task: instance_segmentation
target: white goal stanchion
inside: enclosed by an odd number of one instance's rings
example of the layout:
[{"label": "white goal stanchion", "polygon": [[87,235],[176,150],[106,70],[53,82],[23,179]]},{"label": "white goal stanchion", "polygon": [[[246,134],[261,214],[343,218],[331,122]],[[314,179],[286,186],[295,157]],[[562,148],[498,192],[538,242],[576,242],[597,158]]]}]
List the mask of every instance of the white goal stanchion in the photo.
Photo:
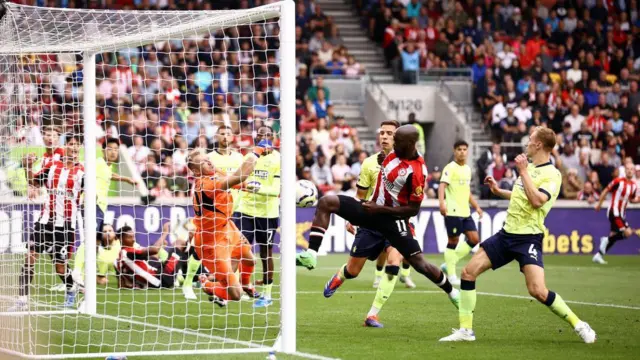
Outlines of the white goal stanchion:
[{"label": "white goal stanchion", "polygon": [[[146,11],[78,10],[26,6],[0,1],[0,352],[25,358],[58,359],[122,356],[296,352],[296,251],[295,164],[295,9],[291,0],[241,10]],[[199,276],[186,276],[199,255],[190,217],[220,211],[219,204],[201,201],[200,211],[193,203],[194,174],[187,169],[187,155],[195,149],[205,152],[218,171],[233,172],[251,155],[256,140],[272,136],[277,152],[261,157],[243,188],[230,190],[235,199],[231,219],[247,237],[257,237],[251,247],[256,265],[248,281],[250,262],[245,257],[231,262],[228,278],[237,277],[243,286],[243,300],[214,298],[221,285],[220,269],[194,265]],[[236,260],[238,245],[224,236],[234,231],[229,227],[213,230],[216,246],[228,240],[225,252]],[[271,258],[275,264],[272,277],[263,273],[264,246],[259,246],[258,236],[270,244],[277,238]],[[279,218],[278,235],[272,223],[265,230],[262,220]],[[266,182],[277,178],[281,187],[267,190]],[[185,289],[192,288],[195,299]],[[98,232],[98,223],[106,225]]]}]

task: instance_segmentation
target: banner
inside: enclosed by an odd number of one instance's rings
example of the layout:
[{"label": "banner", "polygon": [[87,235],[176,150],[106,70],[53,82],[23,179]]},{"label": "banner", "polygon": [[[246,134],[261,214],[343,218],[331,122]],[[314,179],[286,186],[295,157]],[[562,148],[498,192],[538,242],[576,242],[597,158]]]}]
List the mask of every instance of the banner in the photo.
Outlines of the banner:
[{"label": "banner", "polygon": [[[546,220],[548,231],[543,242],[543,252],[549,254],[591,254],[597,251],[601,238],[608,236],[610,227],[605,210],[597,212],[591,208],[553,208]],[[187,206],[173,206],[111,205],[105,215],[105,223],[114,224],[117,229],[125,224],[132,226],[136,232],[136,241],[143,246],[154,243],[161,234],[162,224],[169,220],[173,228],[188,216],[192,216],[192,208]],[[33,226],[33,220],[39,211],[39,206],[30,206],[27,212],[22,205],[10,205],[0,208],[0,253],[9,252],[21,252],[25,250],[25,242]],[[436,208],[423,207],[415,222],[416,234],[425,253],[443,253],[447,242],[447,235],[443,217]],[[345,231],[345,222],[342,218],[334,216],[326,233],[321,250],[330,253],[346,253],[352,247],[354,236]],[[473,217],[476,222],[481,240],[485,240],[502,228],[506,215],[506,208],[487,208],[481,219],[474,212]],[[297,209],[297,237],[296,242],[301,249],[306,247],[308,235],[315,208]],[[619,242],[611,249],[611,254],[640,254],[640,230],[630,238]],[[640,227],[640,211],[630,208],[627,214],[627,220],[632,227]],[[279,244],[279,234],[274,241]]]}]

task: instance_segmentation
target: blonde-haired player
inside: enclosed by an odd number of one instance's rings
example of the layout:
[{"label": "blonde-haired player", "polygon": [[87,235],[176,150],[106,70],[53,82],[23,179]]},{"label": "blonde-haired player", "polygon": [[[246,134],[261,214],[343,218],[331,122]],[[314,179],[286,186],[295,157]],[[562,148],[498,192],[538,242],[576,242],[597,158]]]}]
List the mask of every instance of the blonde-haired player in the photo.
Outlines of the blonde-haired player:
[{"label": "blonde-haired player", "polygon": [[479,250],[465,267],[461,275],[461,295],[459,307],[460,328],[439,341],[475,341],[475,334],[472,329],[476,300],[475,282],[480,275],[489,269],[496,270],[514,260],[518,261],[520,271],[524,274],[526,285],[531,296],[546,306],[556,315],[569,323],[585,343],[593,343],[596,339],[596,334],[587,323],[580,320],[571,310],[560,296],[546,287],[543,261],[542,244],[545,229],[544,220],[558,196],[562,182],[561,172],[553,166],[549,156],[556,145],[556,134],[549,128],[537,127],[532,134],[526,149],[526,154],[520,154],[515,159],[516,166],[520,175],[511,191],[500,189],[496,181],[490,176],[484,180],[494,194],[510,201],[503,229],[482,243]]}]

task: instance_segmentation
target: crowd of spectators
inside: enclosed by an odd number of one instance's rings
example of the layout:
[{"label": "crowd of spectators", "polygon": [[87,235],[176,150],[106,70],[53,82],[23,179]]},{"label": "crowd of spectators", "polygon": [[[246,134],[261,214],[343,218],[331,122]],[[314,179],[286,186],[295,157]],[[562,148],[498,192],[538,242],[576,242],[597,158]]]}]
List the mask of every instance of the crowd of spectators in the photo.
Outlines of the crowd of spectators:
[{"label": "crowd of spectators", "polygon": [[[546,1],[479,1],[361,0],[356,5],[362,12],[371,37],[382,46],[389,65],[399,70],[405,82],[413,82],[416,69],[471,67],[473,80],[473,100],[496,144],[481,155],[477,163],[479,179],[492,174],[503,188],[511,188],[517,175],[512,163],[536,126],[551,127],[558,135],[558,144],[553,154],[554,161],[563,174],[564,183],[561,196],[568,199],[583,199],[593,202],[612,178],[620,175],[624,160],[640,164],[640,92],[637,85],[640,80],[640,22],[638,2],[606,0]],[[482,186],[481,197],[490,198],[489,190]]]},{"label": "crowd of spectators", "polygon": [[[257,129],[263,125],[271,126],[277,137],[280,127],[279,23],[275,19],[249,26],[239,26],[216,31],[210,35],[165,41],[98,54],[96,60],[97,122],[101,130],[97,137],[100,144],[107,137],[117,137],[128,149],[128,153],[154,198],[188,196],[190,181],[186,165],[186,156],[190,148],[204,148],[211,152],[216,146],[216,129],[223,125],[231,127],[235,135],[235,149],[243,152],[251,148]],[[339,191],[353,188],[361,146],[356,131],[347,125],[344,118],[335,113],[329,89],[325,86],[323,76],[356,77],[365,70],[344,47],[335,24],[313,0],[301,0],[296,3],[296,88],[298,140],[298,154],[303,160],[298,176],[313,179],[323,191]],[[20,59],[19,79],[9,77],[13,73],[1,71],[0,82],[7,83],[0,89],[0,111],[16,104],[16,99],[10,96],[17,93],[19,106],[13,107],[19,115],[16,128],[3,130],[17,132],[7,137],[26,145],[43,146],[41,129],[43,116],[51,114],[64,120],[58,126],[63,133],[83,130],[82,95],[83,72],[81,55],[53,54],[28,55]],[[96,8],[153,10],[158,9],[181,10],[241,9],[262,5],[273,1],[252,0],[248,1],[118,0],[89,1],[73,0],[52,0],[48,1],[15,1],[22,4],[76,8]]]}]

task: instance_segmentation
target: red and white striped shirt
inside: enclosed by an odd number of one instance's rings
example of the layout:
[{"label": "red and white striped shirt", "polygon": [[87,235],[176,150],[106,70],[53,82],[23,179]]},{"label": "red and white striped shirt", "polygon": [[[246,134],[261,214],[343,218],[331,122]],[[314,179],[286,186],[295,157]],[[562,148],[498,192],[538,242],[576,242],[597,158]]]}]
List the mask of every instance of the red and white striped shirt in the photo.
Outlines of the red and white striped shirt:
[{"label": "red and white striped shirt", "polygon": [[[53,152],[49,153],[44,153],[40,164],[40,168],[38,171],[39,174],[42,170],[49,167],[53,163],[61,160],[64,153],[64,149],[60,148],[56,148]],[[39,216],[35,219],[34,223],[40,222],[41,216],[44,211],[41,211]]]},{"label": "red and white striped shirt", "polygon": [[607,189],[612,195],[611,201],[608,210],[608,216],[625,217],[626,209],[630,199],[634,199],[636,196],[637,184],[632,180],[630,180],[626,178],[616,178],[608,185]]},{"label": "red and white striped shirt", "polygon": [[122,247],[120,253],[119,257],[115,264],[115,268],[118,273],[124,275],[133,276],[135,287],[146,288],[148,284],[158,287],[160,286],[160,280],[155,276],[163,270],[149,264],[148,250],[146,248]]},{"label": "red and white striped shirt", "polygon": [[42,224],[52,223],[55,227],[62,227],[69,226],[73,229],[75,229],[79,203],[83,189],[84,167],[79,163],[67,168],[62,161],[50,161],[35,177],[45,186],[48,192],[45,203],[42,209],[39,222]]},{"label": "red and white striped shirt", "polygon": [[51,153],[47,153],[43,154],[41,164],[41,169],[43,169],[52,163],[52,162],[61,161],[62,158],[64,154],[64,149],[62,148],[57,148]]},{"label": "red and white striped shirt", "polygon": [[405,206],[410,203],[422,202],[424,195],[424,189],[426,182],[427,170],[423,157],[419,156],[415,159],[411,160],[401,159],[392,151],[385,159],[379,172],[375,190],[374,191],[373,198],[378,205],[389,206]]}]

